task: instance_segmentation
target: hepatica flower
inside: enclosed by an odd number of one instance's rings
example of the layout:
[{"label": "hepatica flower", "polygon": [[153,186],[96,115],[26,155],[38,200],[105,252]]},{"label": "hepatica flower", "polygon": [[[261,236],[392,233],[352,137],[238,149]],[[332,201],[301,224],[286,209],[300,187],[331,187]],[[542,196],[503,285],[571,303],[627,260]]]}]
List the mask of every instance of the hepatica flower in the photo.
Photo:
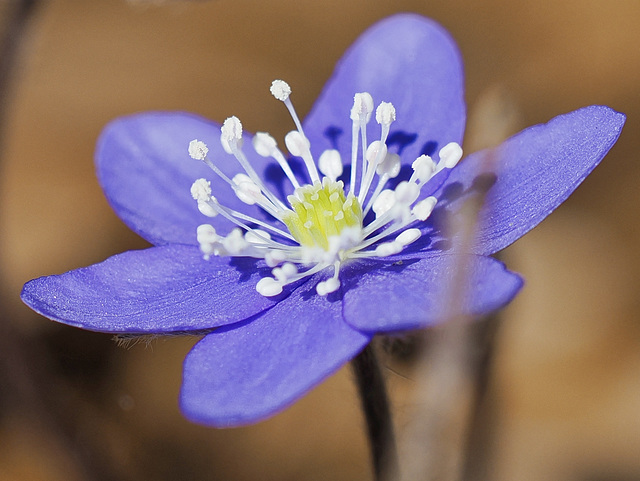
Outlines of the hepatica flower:
[{"label": "hepatica flower", "polygon": [[[294,109],[289,84],[275,80],[270,91],[290,111],[295,127],[283,140],[290,159],[267,132],[249,135],[235,116],[220,125],[185,113],[144,113],[116,120],[105,129],[98,143],[96,158],[98,177],[113,208],[131,228],[155,246],[144,250],[126,252],[89,267],[27,282],[21,297],[32,309],[54,320],[91,330],[120,334],[206,333],[185,358],[180,404],[187,418],[213,426],[234,426],[258,421],[279,412],[360,352],[377,333],[390,333],[430,326],[443,320],[450,303],[469,316],[479,316],[505,306],[523,285],[520,278],[490,256],[528,232],[570,195],[618,139],[625,116],[603,106],[586,107],[522,131],[491,153],[479,152],[461,160],[465,114],[461,60],[454,42],[442,28],[428,19],[408,14],[387,18],[364,33],[346,53],[307,118],[301,123]],[[442,220],[456,214],[466,199],[488,187],[475,235],[466,254],[456,253]],[[453,272],[463,267],[466,289],[452,289]]]}]

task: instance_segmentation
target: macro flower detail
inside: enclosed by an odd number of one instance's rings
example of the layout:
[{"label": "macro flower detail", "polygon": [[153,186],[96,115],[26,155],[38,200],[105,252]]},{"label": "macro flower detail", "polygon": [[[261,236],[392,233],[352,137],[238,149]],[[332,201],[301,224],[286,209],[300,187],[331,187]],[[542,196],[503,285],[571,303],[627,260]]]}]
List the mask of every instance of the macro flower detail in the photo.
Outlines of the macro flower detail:
[{"label": "macro flower detail", "polygon": [[[428,220],[438,200],[432,196],[418,200],[421,189],[441,171],[455,167],[462,156],[462,148],[452,141],[440,149],[437,165],[429,155],[423,154],[413,161],[411,178],[398,182],[394,189],[384,189],[388,182],[399,175],[401,162],[398,154],[388,152],[386,143],[392,122],[396,120],[396,111],[391,103],[381,102],[375,112],[375,119],[381,127],[380,139],[367,143],[367,126],[373,114],[373,99],[368,92],[355,93],[351,111],[352,129],[349,190],[346,195],[343,181],[336,179],[344,172],[339,150],[332,149],[321,152],[317,166],[297,114],[290,99],[291,87],[283,80],[275,80],[271,87],[272,94],[286,105],[297,128],[286,135],[285,142],[290,153],[303,159],[307,175],[311,183],[301,184],[272,137],[266,133],[257,133],[252,140],[256,153],[263,157],[272,157],[279,165],[295,192],[287,197],[288,207],[259,177],[242,150],[242,125],[237,117],[230,117],[222,124],[220,141],[224,150],[235,157],[245,173],[238,173],[230,180],[208,156],[209,149],[205,143],[196,139],[190,142],[188,152],[193,159],[202,161],[230,186],[240,200],[249,205],[257,204],[276,221],[280,222],[288,231],[227,208],[212,195],[211,183],[203,178],[196,180],[190,189],[201,213],[210,217],[223,216],[238,227],[225,237],[220,236],[211,224],[198,225],[197,238],[206,260],[212,254],[220,256],[247,256],[265,260],[272,269],[272,277],[263,277],[256,285],[257,292],[268,297],[280,294],[284,286],[303,279],[328,268],[333,268],[333,276],[316,284],[316,291],[321,296],[337,291],[340,286],[339,273],[343,263],[349,260],[391,256],[398,253],[421,237],[420,229],[408,226]],[[312,265],[301,273],[295,264]],[[376,218],[364,224],[370,210]],[[359,140],[362,146],[362,159],[359,158]],[[272,235],[282,238],[285,242],[274,239]],[[377,175],[378,180],[374,188],[373,180]]]},{"label": "macro flower detail", "polygon": [[[520,277],[490,256],[520,238],[559,206],[599,163],[620,136],[625,116],[605,106],[588,106],[522,131],[494,150],[474,153],[460,160],[465,118],[462,65],[457,47],[446,31],[433,21],[405,13],[388,18],[371,27],[347,51],[307,117],[300,122],[290,100],[291,88],[283,82],[274,83],[271,93],[289,109],[297,128],[285,137],[285,145],[292,157],[288,159],[268,133],[247,134],[239,120],[231,116],[222,126],[191,114],[172,112],[143,113],[117,119],[106,127],[97,144],[96,161],[98,178],[112,207],[129,227],[154,245],[147,249],[122,253],[95,265],[28,282],[21,297],[34,310],[51,319],[85,329],[118,334],[205,333],[185,358],[180,409],[190,420],[214,426],[235,426],[256,422],[282,410],[358,354],[375,335],[431,326],[445,319],[451,305],[467,316],[478,317],[507,305],[523,285]],[[485,195],[475,233],[464,254],[445,226],[478,191]],[[464,278],[464,289],[453,289],[453,278]],[[381,105],[378,123],[372,100]]]}]

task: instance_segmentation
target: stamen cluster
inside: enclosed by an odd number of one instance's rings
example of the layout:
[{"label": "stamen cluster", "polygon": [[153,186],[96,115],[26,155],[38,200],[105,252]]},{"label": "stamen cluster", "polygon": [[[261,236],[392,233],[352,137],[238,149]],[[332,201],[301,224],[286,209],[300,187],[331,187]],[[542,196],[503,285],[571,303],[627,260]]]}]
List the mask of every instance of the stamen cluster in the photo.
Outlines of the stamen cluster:
[{"label": "stamen cluster", "polygon": [[[293,187],[295,193],[286,198],[288,205],[269,189],[249,162],[242,149],[242,124],[235,116],[226,119],[221,128],[221,144],[227,153],[234,156],[244,171],[229,179],[208,156],[209,149],[202,141],[192,140],[188,150],[190,156],[207,164],[213,172],[230,186],[241,201],[249,205],[257,205],[283,226],[286,230],[224,206],[213,195],[210,182],[204,179],[197,179],[190,190],[202,214],[211,217],[221,215],[237,226],[226,236],[220,236],[211,224],[200,225],[197,230],[197,239],[204,256],[247,256],[262,259],[272,268],[272,277],[264,277],[255,285],[258,292],[267,297],[281,293],[284,286],[332,267],[334,275],[316,285],[317,294],[327,295],[340,287],[339,273],[341,265],[349,259],[389,256],[398,253],[421,236],[420,229],[412,226],[429,218],[437,202],[433,196],[418,201],[421,189],[437,172],[455,166],[462,156],[462,150],[457,143],[449,143],[440,150],[438,163],[426,155],[421,155],[412,163],[413,173],[409,180],[399,182],[394,189],[385,189],[389,180],[398,176],[400,171],[400,159],[397,154],[389,152],[386,143],[391,124],[396,120],[396,111],[392,103],[382,102],[375,111],[376,122],[381,126],[381,138],[368,144],[366,128],[374,112],[372,96],[365,92],[355,94],[350,116],[352,124],[351,174],[347,194],[342,180],[343,164],[339,151],[330,149],[323,152],[316,163],[311,153],[309,141],[290,99],[291,88],[285,81],[275,80],[270,92],[287,107],[297,128],[285,135],[285,144],[290,154],[302,158],[311,183],[302,182],[295,175],[273,137],[261,131],[252,138],[253,147],[260,156],[275,160]],[[364,220],[372,209],[375,219],[364,226]]]}]

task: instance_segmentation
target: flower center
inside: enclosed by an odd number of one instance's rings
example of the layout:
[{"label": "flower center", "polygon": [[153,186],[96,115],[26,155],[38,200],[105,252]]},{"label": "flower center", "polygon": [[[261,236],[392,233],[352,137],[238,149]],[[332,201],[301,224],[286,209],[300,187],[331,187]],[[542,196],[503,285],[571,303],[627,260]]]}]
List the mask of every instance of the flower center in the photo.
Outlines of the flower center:
[{"label": "flower center", "polygon": [[314,247],[319,247],[326,251],[330,251],[330,238],[339,237],[346,227],[362,229],[363,214],[361,205],[355,196],[351,192],[346,198],[344,192],[344,185],[342,181],[334,181],[325,176],[323,181],[297,188],[294,195],[287,197],[294,211],[287,211],[282,215],[282,220],[298,243],[303,246]]},{"label": "flower center", "polygon": [[[310,145],[290,98],[291,89],[285,81],[275,80],[270,92],[287,107],[297,128],[284,137],[289,154],[302,158],[311,184],[300,183],[273,137],[260,131],[251,140],[257,155],[275,160],[293,187],[294,193],[287,197],[288,205],[269,189],[255,170],[242,150],[243,132],[241,122],[235,116],[226,119],[221,128],[221,144],[227,153],[234,156],[244,171],[231,178],[224,174],[208,156],[208,147],[202,142],[194,139],[189,145],[189,155],[209,166],[216,175],[230,186],[237,197],[246,204],[259,206],[273,218],[274,222],[266,222],[224,206],[212,194],[211,183],[204,179],[196,179],[190,191],[201,213],[209,217],[222,216],[238,227],[225,236],[220,236],[211,224],[201,224],[197,230],[197,239],[206,260],[212,255],[225,256],[247,256],[263,259],[272,270],[273,277],[262,278],[256,285],[257,291],[265,296],[274,296],[282,292],[284,286],[328,269],[333,269],[333,275],[317,283],[316,290],[319,295],[326,295],[340,288],[339,274],[342,263],[348,259],[383,257],[398,253],[422,235],[421,230],[413,225],[426,221],[436,204],[435,197],[420,198],[420,190],[437,172],[454,167],[462,156],[462,149],[453,141],[439,150],[439,162],[424,154],[413,161],[411,177],[398,183],[394,189],[386,189],[387,181],[400,175],[400,155],[388,151],[386,143],[396,112],[392,104],[382,101],[375,111],[375,119],[382,129],[379,140],[367,142],[367,126],[374,111],[372,96],[365,92],[355,94],[350,116],[352,123],[352,141],[349,184],[346,193],[344,182],[337,179],[343,174],[343,164],[339,151],[331,149],[323,152],[316,163],[311,153]],[[365,225],[363,220],[371,210],[376,217]]]}]

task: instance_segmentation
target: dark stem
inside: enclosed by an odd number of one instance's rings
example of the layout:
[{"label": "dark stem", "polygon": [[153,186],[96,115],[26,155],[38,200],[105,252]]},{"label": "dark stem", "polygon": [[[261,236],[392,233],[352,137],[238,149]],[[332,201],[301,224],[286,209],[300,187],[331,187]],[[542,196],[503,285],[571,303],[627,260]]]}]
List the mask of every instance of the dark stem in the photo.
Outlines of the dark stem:
[{"label": "dark stem", "polygon": [[381,481],[397,471],[397,454],[391,413],[384,378],[373,346],[371,342],[351,363],[355,377],[367,426],[370,447],[375,477],[376,481]]}]

